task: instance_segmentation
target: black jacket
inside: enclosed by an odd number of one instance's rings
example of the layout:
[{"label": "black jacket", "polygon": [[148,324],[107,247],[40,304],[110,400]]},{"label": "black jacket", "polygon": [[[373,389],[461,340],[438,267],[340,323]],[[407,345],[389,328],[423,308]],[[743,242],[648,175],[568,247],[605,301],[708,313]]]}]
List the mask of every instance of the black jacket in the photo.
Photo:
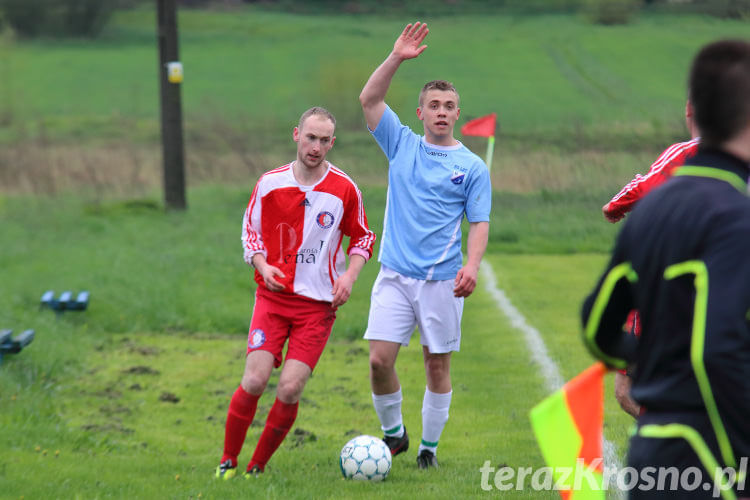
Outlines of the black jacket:
[{"label": "black jacket", "polygon": [[[619,234],[610,263],[592,294],[584,302],[582,314],[585,342],[595,356],[616,368],[635,363],[631,396],[651,412],[705,414],[717,434],[726,433],[736,457],[750,456],[750,198],[746,195],[750,165],[721,151],[704,149],[676,171],[674,177],[640,201]],[[622,327],[628,312],[634,308],[641,312],[642,333],[639,339],[624,333]]]}]

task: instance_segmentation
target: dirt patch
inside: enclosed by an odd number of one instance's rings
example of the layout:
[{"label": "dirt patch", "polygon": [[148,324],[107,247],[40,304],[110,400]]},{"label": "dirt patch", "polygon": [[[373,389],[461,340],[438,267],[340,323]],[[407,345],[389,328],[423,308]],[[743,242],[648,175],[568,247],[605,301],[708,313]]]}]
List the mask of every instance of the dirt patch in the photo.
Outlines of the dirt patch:
[{"label": "dirt patch", "polygon": [[143,356],[158,356],[162,350],[156,347],[150,346],[140,346],[135,344],[127,345],[128,352],[133,353],[139,354]]},{"label": "dirt patch", "polygon": [[315,400],[308,399],[308,398],[303,397],[300,399],[300,403],[306,407],[318,408],[320,407]]},{"label": "dirt patch", "polygon": [[93,393],[94,396],[103,398],[108,399],[118,399],[122,397],[122,393],[112,387],[108,387],[100,391]]},{"label": "dirt patch", "polygon": [[317,436],[313,433],[306,430],[300,428],[296,428],[293,432],[293,434],[291,437],[291,442],[293,443],[293,447],[303,446],[305,443],[317,441]]},{"label": "dirt patch", "polygon": [[172,403],[178,403],[181,399],[174,394],[170,392],[162,392],[160,396],[159,397],[159,401],[167,402]]},{"label": "dirt patch", "polygon": [[80,427],[83,431],[97,432],[115,432],[123,434],[133,434],[135,430],[127,428],[115,423],[105,424],[107,425],[93,424],[86,424]]},{"label": "dirt patch", "polygon": [[100,413],[108,416],[119,415],[131,415],[132,412],[130,408],[123,406],[120,405],[116,406],[104,406],[99,408]]},{"label": "dirt patch", "polygon": [[121,372],[127,374],[150,375],[159,375],[160,373],[159,371],[147,366],[133,366],[133,367],[124,370]]},{"label": "dirt patch", "polygon": [[366,354],[366,350],[360,347],[353,347],[355,348],[350,348],[346,353],[347,356],[358,356]]}]

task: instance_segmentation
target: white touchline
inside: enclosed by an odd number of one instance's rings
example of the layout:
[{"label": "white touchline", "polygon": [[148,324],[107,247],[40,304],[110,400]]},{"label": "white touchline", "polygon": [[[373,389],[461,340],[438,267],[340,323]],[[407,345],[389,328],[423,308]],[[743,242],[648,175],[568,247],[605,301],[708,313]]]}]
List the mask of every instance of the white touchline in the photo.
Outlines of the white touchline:
[{"label": "white touchline", "polygon": [[[547,388],[550,392],[554,392],[563,386],[565,382],[556,363],[550,358],[548,351],[539,331],[529,324],[521,313],[510,301],[504,291],[498,288],[497,281],[492,268],[486,261],[482,261],[480,267],[485,285],[485,289],[494,299],[498,307],[510,321],[512,326],[523,333],[525,342],[533,360],[540,368]],[[603,437],[603,448],[605,465],[619,470],[621,466],[615,444]]]}]

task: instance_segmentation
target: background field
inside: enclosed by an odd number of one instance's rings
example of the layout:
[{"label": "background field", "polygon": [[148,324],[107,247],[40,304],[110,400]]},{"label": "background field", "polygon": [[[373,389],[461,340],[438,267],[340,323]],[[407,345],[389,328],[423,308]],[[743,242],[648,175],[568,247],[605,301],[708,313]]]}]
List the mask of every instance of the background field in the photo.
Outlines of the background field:
[{"label": "background field", "polygon": [[[453,499],[499,493],[482,491],[480,468],[487,459],[495,466],[539,467],[543,464],[528,424],[528,410],[546,395],[545,385],[522,340],[481,285],[466,304],[462,350],[454,359],[454,406],[440,448],[441,470],[422,474],[413,467],[414,453],[396,459],[391,477],[383,484],[356,484],[339,479],[337,451],[355,433],[379,434],[367,383],[367,344],[362,340],[377,263],[367,265],[348,304],[340,309],[331,342],[305,393],[297,424],[263,476],[254,482],[215,482],[211,475],[220,455],[227,404],[239,381],[254,284],[239,251],[240,221],[252,186],[260,173],[292,158],[291,130],[302,110],[316,103],[332,108],[341,122],[331,160],[352,174],[362,188],[372,228],[380,235],[385,197],[385,172],[382,155],[364,128],[356,98],[370,71],[384,58],[406,19],[372,16],[307,16],[266,12],[247,7],[236,11],[180,11],[189,210],[165,213],[160,194],[160,162],[154,13],[145,8],[119,12],[99,41],[20,41],[4,34],[0,46],[0,328],[35,328],[38,338],[20,354],[3,358],[0,374],[0,498],[410,498],[423,495]],[[696,48],[711,38],[746,35],[746,24],[697,16],[666,16],[646,13],[627,26],[595,27],[576,15],[484,16],[426,19],[432,31],[425,54],[400,70],[387,99],[407,123],[419,130],[413,111],[418,88],[429,78],[452,78],[462,94],[462,121],[494,111],[501,121],[493,168],[493,211],[488,258],[500,286],[541,335],[566,380],[592,362],[579,342],[578,308],[603,266],[617,227],[603,221],[599,207],[672,141],[685,137],[682,113],[686,68]],[[424,380],[417,340],[398,359],[404,389],[406,424],[416,439]],[[91,290],[91,309],[58,317],[37,307],[43,290]],[[608,381],[605,432],[623,456],[630,419],[616,408]],[[505,493],[515,498],[557,498],[527,489]],[[253,426],[241,461],[248,459],[261,428]],[[483,156],[484,141],[467,137],[466,144]],[[264,419],[273,397],[263,397],[257,420]]]}]

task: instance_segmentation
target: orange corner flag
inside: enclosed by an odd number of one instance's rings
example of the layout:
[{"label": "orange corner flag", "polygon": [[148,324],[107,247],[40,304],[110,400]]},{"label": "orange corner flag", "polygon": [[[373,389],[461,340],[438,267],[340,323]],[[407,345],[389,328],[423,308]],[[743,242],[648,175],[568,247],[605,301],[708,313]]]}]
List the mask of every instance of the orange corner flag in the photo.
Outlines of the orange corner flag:
[{"label": "orange corner flag", "polygon": [[491,113],[491,114],[469,121],[461,127],[461,134],[467,136],[493,137],[495,135],[496,123],[496,113]]},{"label": "orange corner flag", "polygon": [[552,474],[556,481],[561,480],[560,495],[565,500],[604,499],[603,478],[602,432],[603,422],[603,379],[607,368],[601,363],[595,363],[538,404],[530,411],[530,418],[533,430],[545,461],[552,470]]}]

